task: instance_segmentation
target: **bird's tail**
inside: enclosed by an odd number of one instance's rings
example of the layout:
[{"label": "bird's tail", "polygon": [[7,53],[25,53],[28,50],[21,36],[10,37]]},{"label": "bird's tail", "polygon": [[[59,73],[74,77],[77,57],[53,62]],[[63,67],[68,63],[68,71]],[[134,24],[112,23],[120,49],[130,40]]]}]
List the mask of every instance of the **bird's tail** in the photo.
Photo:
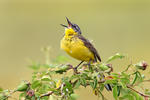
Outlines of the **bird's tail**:
[{"label": "bird's tail", "polygon": [[111,84],[106,84],[104,85],[107,90],[108,91],[112,91],[112,89],[110,85]]}]

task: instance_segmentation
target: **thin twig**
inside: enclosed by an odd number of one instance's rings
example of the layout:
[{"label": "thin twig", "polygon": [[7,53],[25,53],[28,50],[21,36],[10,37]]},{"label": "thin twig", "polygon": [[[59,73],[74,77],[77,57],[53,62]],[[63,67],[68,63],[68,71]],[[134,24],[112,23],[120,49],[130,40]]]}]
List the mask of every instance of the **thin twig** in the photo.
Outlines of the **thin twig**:
[{"label": "thin twig", "polygon": [[129,70],[128,69],[132,66],[132,62],[131,65],[130,63],[124,71],[121,72],[125,72]]},{"label": "thin twig", "polygon": [[[40,98],[47,96],[49,96],[53,94],[54,92],[55,91],[50,91],[46,93],[41,95]],[[55,89],[58,90],[62,87],[61,86],[57,88]]]},{"label": "thin twig", "polygon": [[47,96],[49,96],[53,94],[55,92],[51,91],[47,93],[40,96],[40,98]]},{"label": "thin twig", "polygon": [[132,86],[127,85],[127,89],[128,88],[142,96],[146,98],[150,98],[150,96],[144,94],[138,91],[131,87]]}]

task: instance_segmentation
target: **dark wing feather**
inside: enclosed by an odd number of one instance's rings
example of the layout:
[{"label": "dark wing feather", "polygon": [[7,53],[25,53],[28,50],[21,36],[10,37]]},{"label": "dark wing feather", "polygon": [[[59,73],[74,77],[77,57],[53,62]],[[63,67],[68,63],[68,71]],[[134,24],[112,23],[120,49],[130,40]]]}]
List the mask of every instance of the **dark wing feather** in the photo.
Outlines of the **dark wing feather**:
[{"label": "dark wing feather", "polygon": [[82,40],[85,46],[93,53],[95,58],[95,62],[97,62],[97,58],[101,63],[101,59],[97,51],[94,47],[90,42],[90,41],[83,37],[82,35],[78,34],[77,37]]}]

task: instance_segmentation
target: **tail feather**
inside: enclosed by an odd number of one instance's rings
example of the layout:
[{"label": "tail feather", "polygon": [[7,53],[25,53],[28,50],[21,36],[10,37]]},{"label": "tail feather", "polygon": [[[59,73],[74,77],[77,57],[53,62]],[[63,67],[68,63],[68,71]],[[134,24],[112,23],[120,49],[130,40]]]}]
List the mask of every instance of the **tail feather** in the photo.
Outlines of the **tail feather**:
[{"label": "tail feather", "polygon": [[101,59],[99,55],[97,54],[96,56],[99,61],[101,62]]},{"label": "tail feather", "polygon": [[104,85],[105,87],[108,91],[112,91],[112,89],[110,85],[111,84],[106,84]]}]

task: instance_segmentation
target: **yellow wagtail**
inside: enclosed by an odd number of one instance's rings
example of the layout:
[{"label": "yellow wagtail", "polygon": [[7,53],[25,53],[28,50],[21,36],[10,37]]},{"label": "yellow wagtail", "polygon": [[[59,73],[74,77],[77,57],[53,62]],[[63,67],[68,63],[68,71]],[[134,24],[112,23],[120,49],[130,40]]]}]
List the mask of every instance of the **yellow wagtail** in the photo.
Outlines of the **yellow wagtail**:
[{"label": "yellow wagtail", "polygon": [[[65,26],[65,34],[60,44],[62,49],[65,51],[71,56],[81,61],[81,63],[80,63],[75,67],[77,70],[78,66],[79,66],[85,61],[89,63],[90,64],[92,62],[97,62],[98,59],[101,63],[101,59],[97,51],[91,43],[90,41],[85,38],[81,35],[81,31],[78,25],[76,24],[71,23],[67,17],[66,17],[68,24],[68,26],[61,24],[64,28]],[[105,88],[110,91],[112,90],[110,85],[106,83]]]},{"label": "yellow wagtail", "polygon": [[[61,24],[64,28],[65,26],[65,34],[60,44],[62,49],[68,53],[68,54],[74,58],[75,58],[81,61],[81,63],[80,63],[75,67],[77,70],[78,66],[79,66],[85,61],[89,63],[90,64],[92,62],[97,62],[98,59],[101,63],[101,59],[97,51],[91,43],[91,42],[82,36],[81,31],[78,25],[76,24],[71,23],[67,17],[66,17],[68,24],[68,26]],[[112,90],[110,85],[108,84],[106,84],[105,87],[108,91],[111,91]]]},{"label": "yellow wagtail", "polygon": [[61,41],[61,48],[65,51],[71,56],[81,61],[81,62],[78,66],[85,61],[90,63],[91,62],[97,62],[98,59],[101,63],[101,59],[97,51],[94,47],[90,42],[90,41],[85,38],[81,35],[81,31],[78,25],[76,24],[71,23],[68,18],[66,18],[68,23],[68,26],[61,24],[61,25],[65,27],[65,35]]}]

